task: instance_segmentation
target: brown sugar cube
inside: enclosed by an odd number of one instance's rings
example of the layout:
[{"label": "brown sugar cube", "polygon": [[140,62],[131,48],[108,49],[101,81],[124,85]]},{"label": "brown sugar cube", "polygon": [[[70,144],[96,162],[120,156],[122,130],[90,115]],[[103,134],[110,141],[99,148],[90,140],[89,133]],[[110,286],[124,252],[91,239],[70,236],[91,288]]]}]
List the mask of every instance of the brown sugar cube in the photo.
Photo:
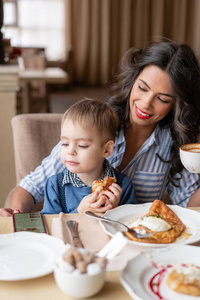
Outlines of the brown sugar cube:
[{"label": "brown sugar cube", "polygon": [[91,253],[87,251],[85,252],[84,252],[82,256],[84,261],[88,264],[92,263],[94,260],[94,256],[95,258],[94,254]]},{"label": "brown sugar cube", "polygon": [[76,264],[80,261],[84,260],[83,259],[82,255],[79,251],[75,249],[73,252],[73,256]]},{"label": "brown sugar cube", "polygon": [[82,274],[87,272],[87,263],[86,262],[82,260],[83,261],[78,261],[76,265],[77,269],[79,269]]},{"label": "brown sugar cube", "polygon": [[64,253],[62,257],[65,262],[67,262],[73,266],[75,266],[75,261],[72,250],[71,251],[71,247],[69,250]]}]

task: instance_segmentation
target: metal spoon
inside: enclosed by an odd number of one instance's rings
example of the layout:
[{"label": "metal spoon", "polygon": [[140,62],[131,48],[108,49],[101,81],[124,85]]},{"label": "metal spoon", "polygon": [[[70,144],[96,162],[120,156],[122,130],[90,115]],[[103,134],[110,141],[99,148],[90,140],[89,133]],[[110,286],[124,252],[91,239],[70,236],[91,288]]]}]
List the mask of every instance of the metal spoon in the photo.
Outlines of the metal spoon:
[{"label": "metal spoon", "polygon": [[127,230],[124,231],[128,231],[131,235],[132,233],[133,237],[138,238],[142,238],[150,236],[156,233],[157,232],[153,232],[145,234],[140,234],[138,233],[134,230],[129,228],[129,227],[122,223],[118,221],[113,220],[103,217],[97,215],[90,211],[86,211],[86,215],[90,217],[91,217],[102,220],[108,222],[120,225],[121,226],[125,226],[123,227]]}]

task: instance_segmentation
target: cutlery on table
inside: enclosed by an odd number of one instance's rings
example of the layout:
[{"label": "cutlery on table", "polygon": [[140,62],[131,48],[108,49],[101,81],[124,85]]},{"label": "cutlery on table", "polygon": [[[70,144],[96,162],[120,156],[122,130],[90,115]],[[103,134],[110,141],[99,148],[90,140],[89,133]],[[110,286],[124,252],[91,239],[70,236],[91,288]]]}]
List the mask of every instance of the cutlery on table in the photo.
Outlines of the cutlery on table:
[{"label": "cutlery on table", "polygon": [[142,234],[138,233],[134,230],[125,225],[125,224],[118,221],[113,220],[100,216],[97,215],[90,211],[86,211],[86,215],[90,217],[91,217],[102,220],[103,221],[109,222],[115,224],[117,224],[124,227],[126,230],[124,231],[127,231],[131,234],[136,238],[142,238],[150,236],[156,233],[157,232],[146,233],[148,234]]},{"label": "cutlery on table", "polygon": [[72,241],[73,245],[76,247],[80,248],[84,248],[84,247],[79,237],[78,232],[78,224],[77,222],[73,220],[69,220],[68,222],[67,220],[67,225],[71,233]]},{"label": "cutlery on table", "polygon": [[[128,242],[128,238],[123,235],[122,232],[118,232],[100,251],[97,255],[100,257],[106,257],[107,259],[111,259],[117,255],[125,246]],[[67,225],[71,233],[72,238],[72,242],[74,246],[80,248],[84,248],[84,247],[78,235],[78,224],[77,222],[73,220],[69,220],[68,222],[67,220]]]}]

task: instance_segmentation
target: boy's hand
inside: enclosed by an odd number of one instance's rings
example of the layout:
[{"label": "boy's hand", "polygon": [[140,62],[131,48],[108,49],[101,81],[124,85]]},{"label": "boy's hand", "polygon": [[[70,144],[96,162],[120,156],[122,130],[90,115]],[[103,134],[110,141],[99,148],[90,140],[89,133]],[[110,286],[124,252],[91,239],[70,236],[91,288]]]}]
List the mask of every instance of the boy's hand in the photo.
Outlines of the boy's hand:
[{"label": "boy's hand", "polygon": [[121,193],[122,193],[122,189],[118,184],[114,183],[109,187],[110,191],[107,190],[103,193],[107,196],[102,196],[98,201],[97,198],[99,193],[97,190],[94,194],[90,194],[83,198],[77,209],[78,213],[85,213],[88,209],[88,211],[92,211],[95,213],[104,213],[108,210],[116,207],[119,205]]},{"label": "boy's hand", "polygon": [[97,198],[99,193],[97,190],[94,194],[90,194],[84,197],[80,203],[77,209],[78,213],[84,213],[87,211],[91,211],[95,213],[104,213],[108,210],[112,208],[112,204],[106,196],[102,196],[98,201]]},{"label": "boy's hand", "polygon": [[109,198],[107,200],[112,204],[112,208],[114,208],[118,206],[120,201],[120,197],[122,192],[122,188],[117,184],[115,183],[111,183],[113,184],[109,186],[109,190],[107,190],[103,193]]}]

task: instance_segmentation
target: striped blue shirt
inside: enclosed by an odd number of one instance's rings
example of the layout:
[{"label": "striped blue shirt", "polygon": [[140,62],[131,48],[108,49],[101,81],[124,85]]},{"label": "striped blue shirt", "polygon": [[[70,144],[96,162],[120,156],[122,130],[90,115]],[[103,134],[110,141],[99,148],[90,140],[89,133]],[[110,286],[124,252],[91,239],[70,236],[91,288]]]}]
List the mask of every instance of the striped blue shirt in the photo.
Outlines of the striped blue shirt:
[{"label": "striped blue shirt", "polygon": [[[191,173],[184,168],[181,174],[181,179],[178,181],[179,187],[175,187],[170,183],[168,186],[168,177],[171,164],[161,161],[157,154],[165,161],[169,160],[172,141],[170,130],[167,128],[161,129],[158,124],[150,136],[141,147],[133,158],[122,172],[126,175],[129,176],[134,184],[138,200],[141,203],[154,201],[156,199],[162,199],[164,193],[166,188],[173,204],[179,205],[183,207],[186,207],[189,200],[194,191],[200,186],[198,175]],[[40,202],[44,195],[44,188],[47,178],[63,171],[65,167],[60,158],[60,153],[61,141],[54,148],[49,156],[42,161],[41,165],[37,167],[35,171],[30,173],[18,184],[32,194],[36,203]],[[123,128],[117,134],[114,149],[112,154],[108,159],[111,165],[116,168],[120,165],[126,148],[126,143]],[[180,177],[179,173],[176,177]]]}]

